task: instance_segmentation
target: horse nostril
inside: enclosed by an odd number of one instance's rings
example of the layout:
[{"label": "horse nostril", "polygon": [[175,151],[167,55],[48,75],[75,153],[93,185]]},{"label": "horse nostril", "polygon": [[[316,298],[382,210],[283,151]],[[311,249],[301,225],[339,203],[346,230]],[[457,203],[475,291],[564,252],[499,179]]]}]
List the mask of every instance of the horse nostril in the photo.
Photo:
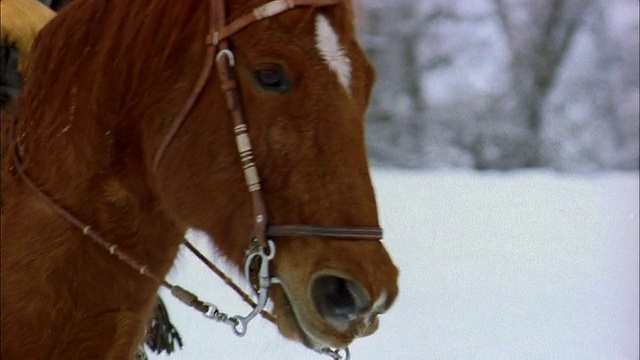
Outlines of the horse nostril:
[{"label": "horse nostril", "polygon": [[325,275],[314,280],[311,291],[312,298],[319,313],[324,317],[337,322],[347,322],[354,319],[369,307],[371,301],[369,295],[363,288],[353,281],[338,277]]}]

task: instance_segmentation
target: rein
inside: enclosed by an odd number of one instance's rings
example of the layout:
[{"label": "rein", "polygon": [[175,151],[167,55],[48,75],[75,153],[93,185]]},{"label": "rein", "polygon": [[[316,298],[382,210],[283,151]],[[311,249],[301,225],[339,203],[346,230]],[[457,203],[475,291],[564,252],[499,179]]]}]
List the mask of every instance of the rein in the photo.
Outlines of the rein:
[{"label": "rein", "polygon": [[[152,168],[155,174],[163,157],[200,95],[210,76],[212,67],[216,68],[227,108],[233,120],[235,138],[247,188],[251,196],[254,226],[244,268],[245,276],[251,283],[252,270],[258,265],[257,283],[252,286],[257,298],[257,303],[188,241],[183,244],[192,252],[254,309],[246,316],[228,316],[211,303],[201,301],[196,295],[157,276],[148,267],[121,250],[68,211],[40,189],[24,170],[15,133],[18,119],[17,113],[11,126],[10,133],[13,149],[13,162],[17,172],[31,190],[57,213],[78,228],[83,234],[141,275],[170,290],[172,295],[209,318],[230,325],[237,336],[245,336],[249,322],[259,314],[275,324],[275,317],[264,309],[268,299],[267,290],[270,285],[281,282],[269,274],[269,263],[275,256],[276,247],[271,237],[320,237],[347,240],[379,241],[382,237],[382,229],[375,227],[335,227],[298,224],[277,225],[269,223],[268,214],[262,192],[260,179],[256,165],[240,98],[240,90],[235,74],[235,59],[229,43],[230,37],[256,21],[273,16],[296,7],[322,7],[339,4],[342,0],[275,0],[262,5],[226,25],[225,0],[210,0],[210,31],[206,39],[207,51],[203,67],[194,88],[164,137],[154,157]],[[328,347],[317,351],[338,360],[350,358],[349,348],[333,350]]]}]

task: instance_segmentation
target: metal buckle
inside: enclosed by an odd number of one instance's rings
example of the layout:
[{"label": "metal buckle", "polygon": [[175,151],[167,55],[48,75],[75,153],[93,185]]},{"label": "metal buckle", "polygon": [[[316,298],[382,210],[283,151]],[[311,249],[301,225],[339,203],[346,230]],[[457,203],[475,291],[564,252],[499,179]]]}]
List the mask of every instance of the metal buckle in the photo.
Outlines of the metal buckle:
[{"label": "metal buckle", "polygon": [[[348,347],[344,347],[346,348],[338,349],[334,350],[329,348],[325,348],[320,350],[317,350],[318,353],[329,356],[330,357],[334,360],[350,360],[350,351]],[[344,353],[344,357],[343,355],[342,353]]]}]

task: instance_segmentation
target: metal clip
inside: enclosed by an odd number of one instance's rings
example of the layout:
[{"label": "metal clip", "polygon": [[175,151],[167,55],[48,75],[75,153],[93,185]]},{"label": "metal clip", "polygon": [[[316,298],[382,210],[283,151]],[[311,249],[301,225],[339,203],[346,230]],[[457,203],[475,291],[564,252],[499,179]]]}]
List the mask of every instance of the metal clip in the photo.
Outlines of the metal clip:
[{"label": "metal clip", "polygon": [[[348,347],[344,347],[346,348],[338,349],[334,350],[330,348],[324,348],[320,350],[317,350],[318,353],[329,356],[330,357],[334,360],[350,360],[350,351]],[[343,355],[342,353],[344,353],[344,357]]]},{"label": "metal clip", "polygon": [[227,57],[229,64],[230,68],[235,66],[235,57],[232,51],[228,49],[223,49],[218,52],[216,56],[216,63],[219,63],[222,57],[225,56]]},{"label": "metal clip", "polygon": [[208,302],[203,303],[207,306],[207,310],[203,315],[207,318],[216,320],[219,314],[218,308],[213,304]]},{"label": "metal clip", "polygon": [[[245,275],[251,282],[250,274],[251,266],[256,257],[260,257],[260,266],[258,274],[258,282],[257,287],[252,286],[257,296],[256,306],[248,315],[244,316],[237,315],[229,319],[235,323],[232,326],[233,331],[237,336],[242,337],[246,334],[249,323],[259,314],[263,311],[266,306],[268,298],[268,288],[272,282],[269,273],[269,263],[275,256],[275,245],[272,240],[268,240],[267,247],[260,247],[248,254],[245,264]],[[268,252],[265,251],[268,246]]]}]

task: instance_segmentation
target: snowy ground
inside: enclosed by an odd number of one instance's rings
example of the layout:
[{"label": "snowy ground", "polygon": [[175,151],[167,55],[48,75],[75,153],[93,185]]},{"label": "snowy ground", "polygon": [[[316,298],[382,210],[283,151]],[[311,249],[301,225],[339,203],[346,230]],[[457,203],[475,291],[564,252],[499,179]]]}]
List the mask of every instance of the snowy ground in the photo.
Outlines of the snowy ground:
[{"label": "snowy ground", "polygon": [[[638,173],[619,173],[584,176],[537,172],[491,173],[455,172],[413,172],[379,169],[373,172],[385,234],[384,242],[401,271],[399,297],[394,307],[381,318],[380,330],[371,337],[358,340],[351,347],[353,360],[396,359],[638,359],[638,303],[639,186]],[[275,328],[263,319],[252,323],[246,338],[236,338],[226,326],[213,323],[164,294],[173,322],[184,337],[184,349],[170,356],[157,356],[152,359],[328,359],[280,337]],[[193,289],[205,300],[214,302],[224,310],[248,312],[236,296],[185,253],[179,257],[170,279]],[[206,240],[195,234],[195,242],[205,247]]]}]

